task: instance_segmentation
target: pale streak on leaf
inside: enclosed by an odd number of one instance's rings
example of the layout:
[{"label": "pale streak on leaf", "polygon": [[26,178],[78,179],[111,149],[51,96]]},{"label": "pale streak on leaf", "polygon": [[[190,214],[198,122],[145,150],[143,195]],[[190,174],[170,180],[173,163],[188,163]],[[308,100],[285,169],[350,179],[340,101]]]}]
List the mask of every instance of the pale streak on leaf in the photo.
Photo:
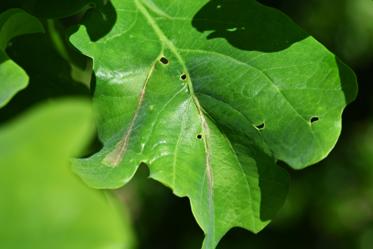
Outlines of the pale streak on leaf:
[{"label": "pale streak on leaf", "polygon": [[107,155],[103,160],[103,163],[108,166],[113,168],[117,167],[122,160],[128,148],[128,143],[138,116],[142,106],[146,90],[147,85],[153,72],[155,68],[156,63],[158,60],[158,56],[157,58],[153,63],[148,73],[146,78],[142,89],[140,93],[138,102],[137,107],[130,124],[122,139],[118,142],[114,150],[108,154]]}]

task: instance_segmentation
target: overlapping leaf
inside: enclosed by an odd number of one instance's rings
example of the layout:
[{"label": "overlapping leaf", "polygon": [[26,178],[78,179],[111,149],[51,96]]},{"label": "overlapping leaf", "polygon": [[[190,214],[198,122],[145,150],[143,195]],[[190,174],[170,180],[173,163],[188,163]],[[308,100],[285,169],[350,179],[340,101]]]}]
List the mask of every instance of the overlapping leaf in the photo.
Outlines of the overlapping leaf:
[{"label": "overlapping leaf", "polygon": [[80,249],[84,248],[97,249],[127,249],[132,248],[133,243],[128,223],[112,200],[97,191],[90,189],[77,179],[70,170],[69,163],[70,157],[77,154],[86,144],[93,133],[91,105],[86,101],[72,99],[42,105],[21,118],[0,128],[0,248],[15,249],[47,249],[51,248],[62,249]]},{"label": "overlapping leaf", "polygon": [[25,88],[28,82],[28,76],[20,67],[7,57],[5,51],[11,39],[17,36],[30,33],[41,32],[43,31],[43,27],[36,18],[19,9],[12,9],[5,12],[0,15],[0,108],[4,106],[17,92]]},{"label": "overlapping leaf", "polygon": [[278,159],[284,161],[297,170],[317,162],[325,157],[335,145],[341,130],[341,115],[344,108],[355,96],[356,90],[354,74],[331,53],[313,38],[308,36],[283,14],[260,4],[253,0],[196,0],[187,2],[179,0],[113,0],[118,17],[113,30],[105,37],[97,42],[91,42],[83,29],[72,37],[72,42],[82,51],[93,59],[97,81],[94,99],[95,106],[99,113],[98,120],[99,135],[104,145],[101,151],[89,158],[76,161],[75,170],[89,185],[99,188],[117,188],[130,180],[141,162],[148,165],[151,177],[172,188],[176,196],[188,196],[197,221],[206,235],[203,248],[213,249],[225,233],[232,227],[242,227],[254,232],[260,231],[269,221],[285,198],[287,186],[287,174],[275,164]]}]

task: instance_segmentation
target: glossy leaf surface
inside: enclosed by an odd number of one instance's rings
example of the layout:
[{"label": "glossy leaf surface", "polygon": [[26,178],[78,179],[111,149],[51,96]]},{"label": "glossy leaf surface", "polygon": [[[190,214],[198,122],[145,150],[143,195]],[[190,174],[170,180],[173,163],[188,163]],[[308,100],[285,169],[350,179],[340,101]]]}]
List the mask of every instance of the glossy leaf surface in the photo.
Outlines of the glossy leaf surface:
[{"label": "glossy leaf surface", "polygon": [[335,144],[341,131],[341,115],[344,108],[356,95],[356,84],[353,72],[337,60],[335,56],[313,38],[307,35],[282,13],[251,0],[217,1],[196,0],[187,2],[179,0],[113,0],[118,15],[116,24],[109,34],[97,42],[91,42],[83,28],[70,39],[78,48],[93,59],[97,81],[95,91],[94,104],[99,113],[97,122],[100,138],[104,145],[101,151],[89,158],[75,161],[75,170],[89,185],[98,188],[117,188],[128,182],[134,175],[141,162],[148,165],[151,177],[172,188],[176,196],[188,196],[197,221],[206,235],[203,248],[214,248],[225,233],[233,227],[242,227],[254,232],[260,231],[269,221],[282,204],[286,195],[288,180],[286,172],[275,164],[280,159],[296,169],[300,169],[320,161],[328,154]]}]

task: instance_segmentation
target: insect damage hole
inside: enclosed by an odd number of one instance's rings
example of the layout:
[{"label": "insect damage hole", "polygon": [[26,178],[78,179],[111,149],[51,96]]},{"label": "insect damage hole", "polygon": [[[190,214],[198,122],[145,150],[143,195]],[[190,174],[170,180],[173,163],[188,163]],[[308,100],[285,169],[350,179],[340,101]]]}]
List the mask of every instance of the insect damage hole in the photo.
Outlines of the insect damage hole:
[{"label": "insect damage hole", "polygon": [[319,121],[319,117],[315,116],[314,116],[310,118],[310,123],[312,124],[318,121]]},{"label": "insect damage hole", "polygon": [[202,134],[198,134],[197,137],[197,139],[202,139]]},{"label": "insect damage hole", "polygon": [[255,128],[260,131],[264,129],[265,127],[265,123],[264,122],[257,125],[254,125]]},{"label": "insect damage hole", "polygon": [[180,79],[184,81],[187,79],[187,75],[184,73],[180,75]]},{"label": "insect damage hole", "polygon": [[170,62],[169,61],[166,57],[161,57],[160,60],[161,63],[165,65],[166,65]]}]

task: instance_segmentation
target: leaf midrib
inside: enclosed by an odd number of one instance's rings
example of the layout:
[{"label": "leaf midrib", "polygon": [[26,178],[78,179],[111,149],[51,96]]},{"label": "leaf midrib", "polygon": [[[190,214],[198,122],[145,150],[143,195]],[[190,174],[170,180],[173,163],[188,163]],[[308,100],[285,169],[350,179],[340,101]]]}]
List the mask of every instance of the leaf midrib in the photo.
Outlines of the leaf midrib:
[{"label": "leaf midrib", "polygon": [[[208,231],[209,235],[213,238],[209,243],[214,243],[215,231],[215,212],[213,202],[213,181],[211,159],[211,149],[209,144],[207,140],[209,136],[209,129],[204,113],[204,111],[198,99],[195,94],[192,83],[190,77],[188,77],[187,84],[189,92],[193,99],[195,105],[197,109],[201,121],[201,125],[204,137],[203,139],[205,151],[206,167],[206,175],[208,179],[208,205],[210,221],[208,225]],[[160,28],[154,19],[147,10],[143,4],[141,0],[134,0],[136,6],[140,12],[145,18],[149,25],[153,30],[158,37],[160,42],[171,50],[183,68],[185,73],[190,76],[185,62],[179,53],[174,45],[167,37]]]}]

